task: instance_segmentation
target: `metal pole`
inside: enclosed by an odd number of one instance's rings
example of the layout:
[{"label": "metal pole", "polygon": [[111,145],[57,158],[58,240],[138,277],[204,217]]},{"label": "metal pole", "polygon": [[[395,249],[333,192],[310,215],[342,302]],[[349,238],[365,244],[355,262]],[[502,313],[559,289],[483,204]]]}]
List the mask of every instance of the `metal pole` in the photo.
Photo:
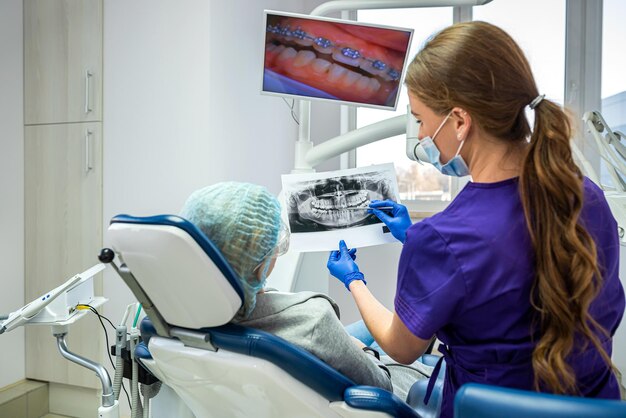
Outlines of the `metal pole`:
[{"label": "metal pole", "polygon": [[100,379],[102,384],[102,407],[111,407],[115,405],[115,397],[113,391],[110,377],[106,369],[101,365],[69,351],[65,339],[66,333],[62,333],[60,334],[54,334],[57,339],[57,345],[62,356],[68,360],[95,372]]}]

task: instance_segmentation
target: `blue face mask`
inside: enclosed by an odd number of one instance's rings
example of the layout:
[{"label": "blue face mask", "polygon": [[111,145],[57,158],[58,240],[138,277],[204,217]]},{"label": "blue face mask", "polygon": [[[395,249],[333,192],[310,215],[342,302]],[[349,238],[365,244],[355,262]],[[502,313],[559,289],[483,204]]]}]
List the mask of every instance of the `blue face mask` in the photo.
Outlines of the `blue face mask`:
[{"label": "blue face mask", "polygon": [[442,165],[440,161],[440,152],[435,143],[434,144],[434,139],[449,118],[452,112],[450,112],[436,130],[432,137],[427,136],[420,140],[414,151],[416,156],[421,161],[430,163],[444,175],[462,177],[470,174],[469,168],[460,154],[460,150],[464,144],[465,140],[462,141],[454,157],[452,158],[446,163]]}]

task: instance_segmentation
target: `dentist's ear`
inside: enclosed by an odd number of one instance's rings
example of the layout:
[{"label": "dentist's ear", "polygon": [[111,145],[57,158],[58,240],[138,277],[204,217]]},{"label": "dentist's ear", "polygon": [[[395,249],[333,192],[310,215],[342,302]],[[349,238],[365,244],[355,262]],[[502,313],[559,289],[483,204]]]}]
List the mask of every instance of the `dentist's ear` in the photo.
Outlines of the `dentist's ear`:
[{"label": "dentist's ear", "polygon": [[457,107],[453,109],[455,128],[457,131],[457,140],[462,141],[466,139],[472,124],[472,119],[469,113],[461,108]]}]

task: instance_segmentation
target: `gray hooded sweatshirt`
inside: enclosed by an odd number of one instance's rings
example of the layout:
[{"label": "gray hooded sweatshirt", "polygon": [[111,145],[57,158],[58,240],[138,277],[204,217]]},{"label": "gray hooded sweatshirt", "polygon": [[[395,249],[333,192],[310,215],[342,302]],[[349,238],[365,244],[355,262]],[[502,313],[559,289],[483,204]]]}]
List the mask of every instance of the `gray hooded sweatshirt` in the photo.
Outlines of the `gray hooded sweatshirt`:
[{"label": "gray hooded sweatshirt", "polygon": [[286,293],[274,291],[266,291],[257,295],[256,305],[249,318],[237,322],[242,325],[262,330],[280,337],[293,344],[311,353],[358,384],[376,386],[393,392],[404,400],[410,386],[416,379],[429,377],[431,369],[426,366],[401,366],[385,356],[387,365],[380,362],[374,356],[363,351],[354,343],[339,320],[339,309],[335,302],[327,296],[319,293],[311,292]]}]

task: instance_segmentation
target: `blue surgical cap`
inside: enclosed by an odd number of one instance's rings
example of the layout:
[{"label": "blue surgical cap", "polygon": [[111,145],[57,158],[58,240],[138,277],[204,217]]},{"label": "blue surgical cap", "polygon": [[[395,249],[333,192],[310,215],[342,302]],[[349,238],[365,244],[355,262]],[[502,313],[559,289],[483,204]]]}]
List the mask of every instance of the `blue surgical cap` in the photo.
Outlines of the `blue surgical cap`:
[{"label": "blue surgical cap", "polygon": [[[264,287],[267,273],[271,260],[269,256],[277,243],[281,223],[279,202],[264,187],[247,183],[223,182],[194,191],[187,200],[181,212],[181,216],[193,223],[215,244],[238,275],[244,291],[244,303],[236,318],[247,318],[254,308],[258,291]],[[263,261],[260,280],[256,267]]]}]

